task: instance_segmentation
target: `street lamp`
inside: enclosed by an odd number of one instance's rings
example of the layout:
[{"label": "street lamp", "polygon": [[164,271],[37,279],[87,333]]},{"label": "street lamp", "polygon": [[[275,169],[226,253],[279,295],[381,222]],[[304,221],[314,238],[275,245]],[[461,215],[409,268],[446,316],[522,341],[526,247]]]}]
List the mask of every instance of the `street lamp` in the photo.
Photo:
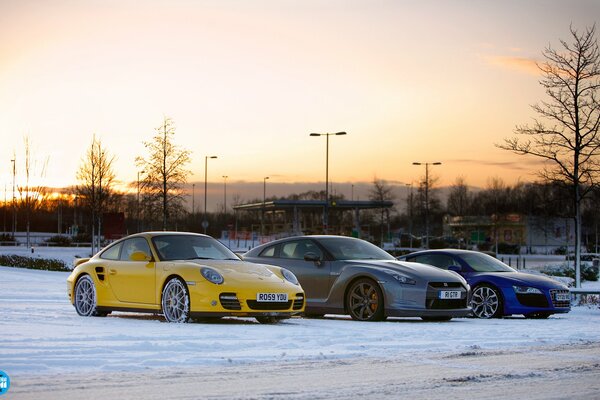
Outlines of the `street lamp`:
[{"label": "street lamp", "polygon": [[226,204],[227,194],[226,187],[227,187],[226,183],[228,176],[224,175],[223,174],[224,184],[224,207],[223,211],[225,216],[227,213],[227,202]]},{"label": "street lamp", "polygon": [[12,198],[12,220],[13,218],[12,225],[12,237],[14,241],[15,235],[17,218],[16,220],[16,202],[15,191],[16,169],[16,158],[11,159],[11,160],[13,168],[13,177]]},{"label": "street lamp", "polygon": [[433,166],[442,164],[441,162],[425,163],[418,162],[414,162],[411,164],[419,166],[421,165],[425,165],[425,173],[426,171],[425,180],[425,247],[429,249],[429,172],[428,174],[429,165]]},{"label": "street lamp", "polygon": [[215,159],[218,157],[216,156],[205,156],[205,169],[204,190],[204,218],[202,224],[203,229],[203,233],[206,234],[208,225],[207,214],[207,163],[209,158],[211,159]]},{"label": "street lamp", "polygon": [[266,182],[269,178],[268,176],[263,178],[263,200],[261,216],[261,229],[260,233],[262,237],[264,234],[264,218],[266,202]]},{"label": "street lamp", "polygon": [[192,216],[195,212],[195,183],[193,183],[192,186]]},{"label": "street lamp", "polygon": [[328,175],[329,153],[329,136],[335,135],[338,136],[348,134],[345,132],[338,132],[336,133],[310,133],[310,136],[316,136],[314,137],[322,136],[326,136],[326,180],[325,184],[326,188],[325,195],[325,203],[323,219],[323,228],[325,234],[327,234],[328,228],[328,219],[329,197],[329,180]]},{"label": "street lamp", "polygon": [[140,174],[141,174],[145,173],[144,169],[143,171],[138,171],[137,174],[137,199],[136,203],[137,213],[137,231],[139,232],[141,231],[140,216]]}]

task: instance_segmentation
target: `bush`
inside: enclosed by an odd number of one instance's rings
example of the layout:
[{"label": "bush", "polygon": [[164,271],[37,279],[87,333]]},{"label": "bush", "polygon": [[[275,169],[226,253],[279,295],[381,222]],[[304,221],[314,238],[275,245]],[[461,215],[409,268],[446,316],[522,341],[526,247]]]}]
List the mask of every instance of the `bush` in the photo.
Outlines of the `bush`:
[{"label": "bush", "polygon": [[[558,276],[567,277],[575,279],[575,272],[573,266],[567,266],[564,265],[560,266],[547,266],[542,269],[541,272],[548,275],[554,276]],[[597,267],[589,266],[581,265],[581,279],[587,281],[598,281],[598,271]]]},{"label": "bush", "polygon": [[0,235],[0,242],[4,242],[1,244],[14,245],[16,242],[13,236],[9,234],[5,233],[1,234]]},{"label": "bush", "polygon": [[520,254],[520,246],[506,243],[498,243],[498,247],[495,251],[499,254]]},{"label": "bush", "polygon": [[52,259],[34,258],[16,255],[0,255],[0,265],[5,266],[39,270],[58,271],[72,271],[62,260]]},{"label": "bush", "polygon": [[72,242],[71,238],[67,236],[59,235],[55,235],[45,241],[47,243],[56,246],[67,247],[71,246]]}]

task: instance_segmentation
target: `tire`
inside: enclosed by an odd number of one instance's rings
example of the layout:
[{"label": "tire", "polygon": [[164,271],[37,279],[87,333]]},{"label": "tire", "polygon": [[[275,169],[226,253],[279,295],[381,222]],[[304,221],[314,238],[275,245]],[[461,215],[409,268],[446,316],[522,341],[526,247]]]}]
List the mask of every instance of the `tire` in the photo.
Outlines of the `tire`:
[{"label": "tire", "polygon": [[94,281],[89,275],[83,275],[78,280],[75,286],[74,293],[74,305],[78,315],[87,317],[92,316],[107,316],[106,312],[98,313],[97,306],[97,296]]},{"label": "tire", "polygon": [[525,318],[530,319],[547,319],[551,315],[550,313],[540,312],[538,313],[525,314]]},{"label": "tire", "polygon": [[420,318],[424,321],[431,322],[442,322],[449,321],[453,318],[449,316],[435,316],[433,317],[422,317]]},{"label": "tire", "polygon": [[503,314],[503,302],[499,290],[489,285],[479,285],[474,288],[471,298],[471,306],[473,310],[473,315],[478,318],[484,319],[495,318],[500,318]]},{"label": "tire", "polygon": [[346,307],[352,319],[360,321],[380,321],[384,319],[384,303],[383,294],[378,284],[372,280],[367,278],[356,280],[350,287],[346,296]]},{"label": "tire", "polygon": [[280,317],[264,316],[262,317],[255,317],[258,322],[262,324],[276,324],[287,318]]},{"label": "tire", "polygon": [[188,290],[186,284],[178,278],[171,278],[163,288],[161,304],[163,315],[167,322],[180,323],[187,323],[190,319],[190,299]]}]

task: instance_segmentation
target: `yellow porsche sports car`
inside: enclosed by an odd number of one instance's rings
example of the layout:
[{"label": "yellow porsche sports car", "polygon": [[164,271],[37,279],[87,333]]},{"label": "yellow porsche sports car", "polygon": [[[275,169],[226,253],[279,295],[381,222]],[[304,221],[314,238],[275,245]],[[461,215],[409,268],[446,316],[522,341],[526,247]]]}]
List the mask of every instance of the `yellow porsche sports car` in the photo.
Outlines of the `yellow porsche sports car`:
[{"label": "yellow porsche sports car", "polygon": [[75,268],[67,280],[68,296],[80,316],[105,316],[113,311],[126,311],[162,313],[168,322],[187,322],[190,318],[236,316],[254,316],[260,323],[273,323],[304,311],[305,302],[304,293],[295,275],[287,269],[275,266],[255,264],[243,261],[221,243],[209,236],[191,233],[171,232],[148,232],[129,236],[110,245],[90,259],[79,260]]}]

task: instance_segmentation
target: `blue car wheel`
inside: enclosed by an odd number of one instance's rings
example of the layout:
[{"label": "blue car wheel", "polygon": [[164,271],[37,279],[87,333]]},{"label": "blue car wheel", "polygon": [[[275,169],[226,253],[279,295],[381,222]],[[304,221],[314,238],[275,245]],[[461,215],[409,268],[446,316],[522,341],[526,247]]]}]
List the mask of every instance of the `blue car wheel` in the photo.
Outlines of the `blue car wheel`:
[{"label": "blue car wheel", "polygon": [[473,289],[471,301],[471,306],[475,317],[485,319],[502,317],[502,299],[498,290],[488,285],[479,285]]}]

